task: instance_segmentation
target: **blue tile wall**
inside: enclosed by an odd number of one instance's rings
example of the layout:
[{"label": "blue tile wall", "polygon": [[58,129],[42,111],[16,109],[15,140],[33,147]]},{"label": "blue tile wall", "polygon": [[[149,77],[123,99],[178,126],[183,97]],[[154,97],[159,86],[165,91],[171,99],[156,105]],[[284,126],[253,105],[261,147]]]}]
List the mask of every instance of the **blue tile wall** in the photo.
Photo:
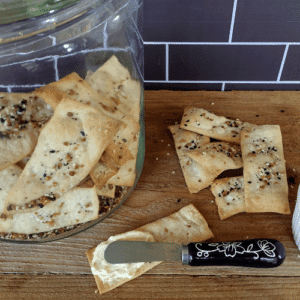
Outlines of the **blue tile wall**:
[{"label": "blue tile wall", "polygon": [[143,38],[145,50],[145,67],[144,71],[145,89],[204,90],[300,90],[300,0],[163,0],[144,0]]}]

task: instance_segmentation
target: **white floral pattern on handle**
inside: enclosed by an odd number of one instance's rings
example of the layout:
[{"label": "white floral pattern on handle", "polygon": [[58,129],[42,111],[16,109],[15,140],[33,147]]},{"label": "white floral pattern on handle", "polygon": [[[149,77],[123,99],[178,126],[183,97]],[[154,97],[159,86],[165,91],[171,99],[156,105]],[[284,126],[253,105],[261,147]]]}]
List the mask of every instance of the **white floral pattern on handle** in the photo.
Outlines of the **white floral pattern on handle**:
[{"label": "white floral pattern on handle", "polygon": [[214,249],[208,250],[201,249],[202,243],[196,243],[195,246],[198,250],[197,255],[199,257],[209,257],[209,254],[213,252],[224,252],[225,257],[235,257],[237,253],[238,254],[251,253],[255,255],[255,258],[259,258],[259,253],[262,252],[267,256],[270,257],[275,257],[275,253],[276,247],[270,242],[266,240],[258,240],[257,243],[259,250],[253,250],[254,244],[250,244],[245,250],[245,248],[241,246],[242,242],[232,242],[212,243],[208,244],[208,246],[215,247]]}]

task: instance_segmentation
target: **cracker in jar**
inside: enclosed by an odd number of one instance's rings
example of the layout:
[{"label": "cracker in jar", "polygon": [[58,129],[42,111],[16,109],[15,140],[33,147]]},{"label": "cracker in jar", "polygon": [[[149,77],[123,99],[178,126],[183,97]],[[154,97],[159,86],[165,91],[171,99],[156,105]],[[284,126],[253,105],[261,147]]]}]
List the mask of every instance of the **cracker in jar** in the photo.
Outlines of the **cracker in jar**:
[{"label": "cracker in jar", "polygon": [[231,143],[240,144],[240,131],[244,128],[250,126],[250,124],[239,120],[234,120],[228,119],[223,116],[218,116],[208,111],[201,108],[191,107],[185,107],[183,117],[180,126],[183,129],[188,130],[214,138],[220,140]]},{"label": "cracker in jar", "polygon": [[38,139],[40,128],[50,119],[53,114],[53,110],[48,108],[46,103],[41,98],[29,93],[0,93],[0,171],[18,162],[31,153],[35,147]]},{"label": "cracker in jar", "polygon": [[241,135],[241,146],[244,164],[244,176],[245,194],[246,212],[275,212],[283,214],[291,214],[288,198],[288,186],[283,148],[281,132],[279,125],[261,125],[242,130]]},{"label": "cracker in jar", "polygon": [[20,177],[8,195],[6,202],[6,209],[8,213],[14,213],[19,206],[26,210],[34,209],[28,205],[31,201],[38,199],[46,194],[51,194],[59,197],[75,186],[87,176],[100,157],[110,141],[113,135],[118,131],[120,124],[118,121],[103,114],[99,111],[91,107],[68,98],[63,98],[56,109],[54,115],[41,132],[38,141],[37,145],[30,159],[26,165]]},{"label": "cracker in jar", "polygon": [[[93,88],[101,93],[107,99],[114,101],[117,107],[128,114],[132,115],[135,121],[139,122],[140,113],[141,85],[137,80],[132,79],[130,74],[128,70],[121,64],[116,56],[112,55],[110,59],[106,61],[103,65],[92,74],[88,75],[87,81],[91,86]],[[131,112],[129,111],[134,110]]]},{"label": "cracker in jar", "polygon": [[99,202],[95,187],[91,188],[76,188],[72,189],[59,198],[54,200],[49,200],[48,204],[39,208],[39,209],[34,212],[29,212],[19,211],[15,214],[3,219],[0,219],[0,232],[22,234],[35,234],[61,228],[66,226],[70,226],[94,220],[98,218],[99,206]]}]

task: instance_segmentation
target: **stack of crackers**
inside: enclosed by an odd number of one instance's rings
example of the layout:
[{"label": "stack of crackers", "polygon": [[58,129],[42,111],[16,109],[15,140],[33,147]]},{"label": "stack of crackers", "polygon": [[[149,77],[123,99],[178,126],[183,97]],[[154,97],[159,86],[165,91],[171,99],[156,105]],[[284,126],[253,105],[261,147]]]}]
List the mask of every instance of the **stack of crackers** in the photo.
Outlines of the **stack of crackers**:
[{"label": "stack of crackers", "polygon": [[99,196],[114,198],[117,186],[125,187],[134,185],[136,177],[136,162],[138,150],[141,86],[139,82],[132,79],[129,71],[113,56],[94,73],[90,71],[86,80],[74,73],[38,89],[31,93],[0,93],[0,124],[1,130],[0,149],[0,232],[12,234],[34,234],[87,222],[99,217]]},{"label": "stack of crackers", "polygon": [[[290,214],[288,195],[288,186],[280,125],[256,125],[236,120],[232,120],[222,116],[218,116],[204,109],[193,107],[186,107],[180,124],[168,126],[174,138],[176,150],[187,186],[191,193],[196,193],[208,186],[214,195],[220,217],[222,220],[238,213],[245,212],[253,213],[258,212],[273,212],[285,214]],[[243,176],[216,179],[224,170],[243,168]]]}]

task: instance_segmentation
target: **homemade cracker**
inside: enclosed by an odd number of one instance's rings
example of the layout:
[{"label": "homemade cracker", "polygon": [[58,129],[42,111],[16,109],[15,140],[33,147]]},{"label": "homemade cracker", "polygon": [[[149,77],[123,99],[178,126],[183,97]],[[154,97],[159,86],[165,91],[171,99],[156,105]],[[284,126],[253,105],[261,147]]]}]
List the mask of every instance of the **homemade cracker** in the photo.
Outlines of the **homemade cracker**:
[{"label": "homemade cracker", "polygon": [[9,192],[14,185],[18,179],[22,171],[22,168],[17,165],[12,165],[1,171],[0,172],[0,221],[1,219],[1,215],[2,215],[4,211],[6,198]]},{"label": "homemade cracker", "polygon": [[191,158],[199,163],[202,167],[206,168],[209,172],[215,176],[217,176],[226,170],[231,169],[237,169],[243,166],[241,149],[239,145],[233,144],[229,144],[225,142],[214,142],[205,145],[197,149],[191,150],[183,150],[185,154]]},{"label": "homemade cracker", "polygon": [[191,150],[196,149],[210,142],[210,138],[190,131],[181,129],[179,125],[172,125],[168,127],[172,134],[174,139],[175,147],[187,186],[191,194],[192,193],[196,193],[203,188],[203,184],[206,180],[205,174],[203,174],[203,168],[196,162],[188,157],[183,151],[185,149],[189,149]]},{"label": "homemade cracker", "polygon": [[[139,124],[131,117],[126,116],[126,114],[118,108],[115,102],[109,98],[105,97],[103,92],[99,91],[99,93],[92,88],[87,82],[80,77],[77,73],[74,72],[56,82],[51,83],[34,91],[34,93],[40,96],[55,109],[60,101],[66,96],[84,104],[89,105],[114,118],[120,121],[124,122],[117,133],[115,139],[130,140],[132,133],[135,134],[139,131]],[[119,146],[115,140],[109,143],[104,155],[111,157],[115,162],[117,166],[123,165],[129,160],[134,158],[127,149]]]},{"label": "homemade cracker", "polygon": [[146,262],[136,263],[114,264],[107,263],[104,258],[104,253],[107,246],[112,242],[118,240],[134,240],[154,242],[168,242],[182,244],[187,244],[193,242],[201,242],[214,237],[213,234],[209,228],[207,223],[198,210],[190,203],[177,212],[171,215],[122,234],[111,236],[108,240],[101,243],[96,247],[86,252],[91,268],[93,274],[100,294],[103,294],[141,275],[162,262]]},{"label": "homemade cracker", "polygon": [[53,114],[53,110],[47,108],[47,104],[40,98],[32,94],[20,93],[0,93],[0,171],[19,161],[31,153],[35,149],[39,134],[39,130],[50,118]]},{"label": "homemade cracker", "polygon": [[23,234],[31,234],[43,232],[87,222],[98,218],[99,206],[99,202],[96,191],[96,187],[92,188],[76,188],[72,189],[59,198],[53,201],[34,212],[25,212],[21,211],[11,216],[13,218],[0,219],[0,232]]},{"label": "homemade cracker", "polygon": [[[140,110],[141,86],[138,81],[132,79],[130,74],[128,70],[121,64],[115,55],[114,55],[107,61],[98,69],[92,74],[87,77],[88,82],[94,90],[99,91],[104,98],[114,101],[117,107],[123,111],[128,115],[129,111],[133,110],[133,112],[130,112],[136,122],[139,122]],[[138,107],[140,109],[135,109]]]},{"label": "homemade cracker", "polygon": [[188,157],[194,161],[198,163],[199,168],[197,170],[202,173],[198,173],[202,175],[201,188],[202,190],[212,184],[215,178],[224,171],[230,169],[237,169],[242,167],[242,163],[241,150],[239,145],[224,143],[226,142],[214,142],[203,145],[199,148],[192,150],[183,149],[183,153]]},{"label": "homemade cracker", "polygon": [[240,131],[244,128],[250,126],[250,124],[239,120],[231,120],[226,118],[222,116],[218,116],[208,111],[201,108],[191,107],[185,107],[183,117],[180,126],[181,128],[199,133],[213,138],[231,143],[240,144]]},{"label": "homemade cracker", "polygon": [[102,189],[106,184],[110,178],[117,174],[119,170],[119,168],[117,167],[112,163],[110,166],[101,161],[98,161],[93,168],[90,173],[90,176],[92,180],[95,184],[98,189]]},{"label": "homemade cracker", "polygon": [[39,137],[37,145],[30,159],[26,165],[19,179],[8,195],[6,203],[7,212],[14,213],[17,206],[22,206],[27,210],[33,208],[28,206],[29,202],[46,195],[55,195],[56,198],[62,195],[75,186],[86,177],[98,160],[120,126],[119,122],[101,113],[100,111],[71,99],[63,98],[56,109],[54,115],[48,123],[42,130]]},{"label": "homemade cracker", "polygon": [[285,214],[291,214],[289,206],[288,195],[288,186],[283,148],[281,132],[279,125],[263,125],[250,128],[241,132],[241,144],[244,166],[244,176],[245,194],[246,212],[275,212]]},{"label": "homemade cracker", "polygon": [[221,220],[228,218],[236,214],[246,211],[245,203],[244,184],[243,176],[237,176],[239,177],[224,178],[220,179],[216,179],[212,184],[210,189],[215,197],[215,201],[218,207],[218,212]]}]

